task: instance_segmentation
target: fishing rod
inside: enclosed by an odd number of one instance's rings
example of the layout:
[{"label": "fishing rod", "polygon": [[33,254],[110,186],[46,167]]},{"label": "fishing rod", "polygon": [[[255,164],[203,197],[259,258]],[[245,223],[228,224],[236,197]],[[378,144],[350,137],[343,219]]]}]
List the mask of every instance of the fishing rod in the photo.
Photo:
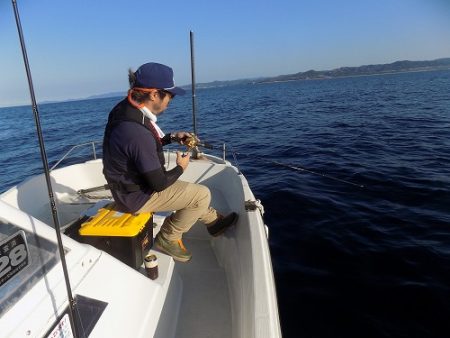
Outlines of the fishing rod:
[{"label": "fishing rod", "polygon": [[[195,138],[197,135],[196,108],[196,94],[195,89],[196,91],[195,84],[196,86],[195,77],[195,73],[194,50],[194,34],[191,30],[190,33],[190,45],[191,67],[191,82],[192,104],[193,126],[193,133]],[[200,154],[198,147],[195,146],[192,150],[192,156],[195,160],[199,158],[199,152]]]},{"label": "fishing rod", "polygon": [[37,132],[41,155],[50,203],[57,238],[59,253],[63,270],[69,304],[69,318],[73,331],[75,337],[78,337],[74,317],[76,306],[72,293],[70,283],[63,245],[61,236],[61,232],[55,200],[52,187],[49,168],[40,121],[39,113],[35,96],[30,67],[26,50],[20,18],[17,4],[17,0],[12,0],[13,8],[20,41],[21,47],[28,83],[32,106]]},{"label": "fishing rod", "polygon": [[190,44],[191,66],[191,83],[192,103],[193,125],[193,131],[196,136],[197,134],[196,113],[196,106],[195,79],[195,73],[194,52],[194,35],[192,31],[190,31]]},{"label": "fishing rod", "polygon": [[346,180],[334,177],[328,174],[318,172],[296,165],[288,164],[273,160],[269,160],[266,158],[242,153],[233,151],[233,155],[239,155],[274,165],[279,166],[299,172],[305,172],[332,180],[347,184],[361,188],[365,188],[365,186],[361,184],[356,183]]}]

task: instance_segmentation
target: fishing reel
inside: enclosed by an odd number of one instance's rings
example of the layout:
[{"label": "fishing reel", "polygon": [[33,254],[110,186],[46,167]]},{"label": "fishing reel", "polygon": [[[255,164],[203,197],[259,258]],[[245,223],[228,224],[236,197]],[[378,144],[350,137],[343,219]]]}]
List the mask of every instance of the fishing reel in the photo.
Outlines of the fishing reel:
[{"label": "fishing reel", "polygon": [[187,151],[185,152],[192,152],[192,158],[195,159],[199,159],[203,158],[201,152],[199,151],[199,147],[210,149],[213,149],[213,146],[207,143],[201,142],[199,138],[193,133],[190,133],[190,136],[185,138],[182,143],[187,147]]},{"label": "fishing reel", "polygon": [[191,136],[186,138],[187,139],[183,140],[183,144],[187,147],[187,151],[189,152],[196,149],[196,148],[201,147],[209,149],[213,149],[213,146],[207,143],[201,142],[199,138],[193,133],[190,133]]}]

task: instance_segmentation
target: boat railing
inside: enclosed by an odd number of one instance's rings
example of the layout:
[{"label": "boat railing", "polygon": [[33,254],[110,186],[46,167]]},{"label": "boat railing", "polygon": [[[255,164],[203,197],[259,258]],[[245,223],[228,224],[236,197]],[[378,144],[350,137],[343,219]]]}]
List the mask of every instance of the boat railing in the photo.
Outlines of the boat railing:
[{"label": "boat railing", "polygon": [[[72,146],[51,168],[50,171],[51,171],[57,168],[61,163],[63,161],[76,149],[90,145],[92,147],[92,151],[93,159],[97,159],[96,144],[100,143],[100,141],[91,141]],[[222,143],[222,146],[220,150],[218,149],[220,148],[215,148],[215,149],[221,151],[222,158],[224,162],[226,161],[227,153],[227,152],[231,152],[232,155],[234,160],[235,165],[238,169],[240,173],[238,160],[237,159],[233,147],[231,147],[231,151],[230,151],[225,143]],[[169,148],[167,152],[170,152]]]},{"label": "boat railing", "polygon": [[83,144],[78,144],[70,148],[63,156],[63,157],[59,160],[51,167],[50,171],[54,170],[58,165],[72,153],[75,149],[86,146],[91,145],[92,149],[93,158],[94,160],[97,159],[97,155],[95,145],[96,143],[100,143],[100,141],[89,141],[91,142],[81,143]]},{"label": "boat railing", "polygon": [[[233,165],[237,168],[238,172],[238,174],[241,174],[240,166],[236,155],[236,151],[234,149],[230,144],[227,149],[227,147],[227,146],[224,141],[224,143],[222,143],[222,158],[224,162],[226,161],[227,153],[227,151],[230,152],[233,158]],[[229,151],[228,149],[229,147],[230,149]]]}]

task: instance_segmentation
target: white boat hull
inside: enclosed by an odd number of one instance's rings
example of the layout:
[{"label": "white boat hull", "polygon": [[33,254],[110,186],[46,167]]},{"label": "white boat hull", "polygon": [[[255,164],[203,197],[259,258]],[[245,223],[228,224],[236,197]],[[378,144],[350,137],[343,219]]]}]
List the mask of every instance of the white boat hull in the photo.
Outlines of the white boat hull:
[{"label": "white boat hull", "polygon": [[[176,263],[168,256],[158,253],[160,276],[154,282],[146,277],[143,269],[136,271],[107,254],[88,245],[78,243],[64,235],[64,245],[70,249],[66,255],[73,292],[109,303],[89,337],[280,337],[281,333],[272,267],[265,226],[259,209],[247,211],[244,202],[256,200],[246,180],[230,163],[208,156],[208,160],[192,161],[187,170],[179,179],[207,185],[212,193],[212,205],[223,213],[234,211],[240,213],[237,225],[218,238],[212,239],[201,224],[197,224],[185,236],[185,243],[193,253],[192,261],[186,264]],[[32,332],[31,336],[41,336],[56,322],[67,305],[61,270],[56,268],[49,271],[60,277],[53,277],[60,288],[49,288],[45,279],[39,281],[44,284],[32,291],[40,296],[40,300],[31,306],[28,294],[0,317],[0,332],[8,332],[7,336],[22,337],[24,332]],[[42,175],[30,179],[2,194],[0,208],[5,220],[34,231],[42,231],[50,238],[54,237],[47,224],[52,224],[52,217],[49,206],[45,180]],[[101,160],[95,160],[52,171],[51,176],[60,222],[63,226],[71,224],[93,202],[76,193],[81,189],[91,188],[105,184]],[[168,167],[174,164],[174,154],[167,154]],[[164,215],[154,217],[160,226]],[[14,207],[25,212],[18,214]]]}]

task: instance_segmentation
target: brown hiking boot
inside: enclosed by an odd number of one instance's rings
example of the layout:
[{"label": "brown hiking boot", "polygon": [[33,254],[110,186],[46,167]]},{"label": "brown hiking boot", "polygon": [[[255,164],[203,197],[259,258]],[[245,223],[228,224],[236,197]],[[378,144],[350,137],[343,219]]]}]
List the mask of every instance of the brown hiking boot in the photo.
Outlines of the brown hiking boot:
[{"label": "brown hiking boot", "polygon": [[238,218],[238,214],[234,212],[233,212],[225,216],[219,215],[218,219],[213,223],[211,225],[207,225],[207,229],[210,234],[215,237],[219,236],[220,235],[230,227],[235,224]]},{"label": "brown hiking boot", "polygon": [[160,251],[169,255],[174,259],[181,262],[187,262],[192,258],[192,254],[187,250],[183,243],[181,239],[173,241],[166,240],[159,232],[155,239],[155,247]]}]

